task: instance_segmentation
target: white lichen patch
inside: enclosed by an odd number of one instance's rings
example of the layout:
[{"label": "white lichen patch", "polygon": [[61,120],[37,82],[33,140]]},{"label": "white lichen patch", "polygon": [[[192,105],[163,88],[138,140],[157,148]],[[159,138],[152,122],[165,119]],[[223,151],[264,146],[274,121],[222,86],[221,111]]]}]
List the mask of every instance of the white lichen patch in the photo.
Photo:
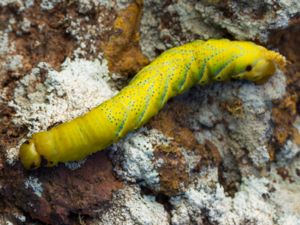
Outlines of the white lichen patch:
[{"label": "white lichen patch", "polygon": [[[285,91],[285,77],[283,73],[278,71],[266,84],[259,86],[249,82],[236,82],[225,84],[216,84],[206,88],[199,88],[199,92],[195,92],[194,99],[188,104],[193,112],[188,119],[190,128],[195,131],[195,135],[200,143],[204,143],[206,139],[211,140],[218,148],[223,157],[233,154],[236,159],[240,158],[246,155],[250,158],[253,164],[258,167],[264,166],[269,160],[269,156],[266,145],[272,136],[272,131],[273,127],[271,119],[272,100],[278,99],[284,95]],[[214,99],[213,103],[208,99]]]},{"label": "white lichen patch", "polygon": [[210,223],[223,225],[232,224],[252,224],[275,225],[284,225],[282,224],[296,225],[300,225],[300,203],[299,205],[300,194],[299,190],[300,186],[300,179],[297,171],[300,171],[300,156],[294,158],[285,168],[287,177],[281,177],[278,173],[278,168],[282,167],[276,163],[271,164],[270,170],[261,177],[249,176],[243,176],[238,191],[232,196],[227,195],[223,188],[220,184],[218,178],[218,168],[211,168],[208,170],[204,170],[199,174],[191,184],[183,196],[172,197],[170,201],[173,207],[171,221],[173,225],[186,224],[202,224],[204,219]]},{"label": "white lichen patch", "polygon": [[113,9],[120,10],[127,7],[127,6],[134,1],[130,0],[76,0],[78,4],[79,7],[78,8],[80,13],[86,13],[93,9],[95,7],[103,6],[109,9]]},{"label": "white lichen patch", "polygon": [[290,215],[299,219],[295,220],[300,222],[300,209],[299,200],[300,196],[299,189],[300,185],[288,182],[278,182],[273,185],[276,191],[272,193],[270,193],[271,199],[275,205],[280,206],[280,210],[282,215]]},{"label": "white lichen patch", "polygon": [[[19,74],[18,70],[23,68],[23,64],[22,59],[24,58],[20,55],[16,54],[15,43],[9,39],[9,35],[7,32],[1,31],[0,32],[0,82],[3,86],[0,89],[0,103],[3,104],[7,104],[10,94],[10,89],[9,85],[3,85],[7,80],[8,76],[7,74],[9,73],[16,77],[20,75]],[[6,152],[3,152],[4,155],[6,155],[7,162],[10,164],[13,164],[18,154],[18,146],[16,146],[10,150],[10,153]],[[0,116],[0,123],[5,118]],[[0,2],[0,6],[1,8],[1,4]],[[2,110],[4,109],[0,109],[0,111]]]},{"label": "white lichen patch", "polygon": [[231,33],[236,39],[259,39],[263,42],[267,41],[269,33],[267,32],[273,29],[277,29],[287,27],[290,19],[300,10],[300,2],[296,0],[287,1],[283,0],[271,1],[273,0],[265,0],[263,1],[258,0],[249,2],[241,1],[229,1],[227,5],[227,11],[234,12],[234,21],[231,16],[227,17],[217,3],[207,4],[199,2],[195,5],[195,10],[199,12],[204,21],[212,25],[221,27]]},{"label": "white lichen patch", "polygon": [[42,0],[40,4],[40,7],[44,10],[50,10],[54,8],[58,3],[62,2],[62,0]]},{"label": "white lichen patch", "polygon": [[[66,33],[72,36],[77,43],[78,47],[72,54],[77,58],[87,57],[91,55],[95,55],[99,46],[97,39],[109,31],[111,28],[106,26],[104,22],[109,16],[108,11],[103,11],[97,18],[97,24],[93,24],[88,16],[77,18],[72,17],[74,16],[68,15],[67,18],[70,22],[69,26],[66,29]],[[100,56],[101,58],[101,53]]]},{"label": "white lichen patch", "polygon": [[281,150],[277,155],[278,161],[283,165],[289,163],[300,151],[300,146],[292,140],[290,139],[288,139]]},{"label": "white lichen patch", "polygon": [[14,217],[19,221],[23,223],[27,222],[26,221],[26,217],[22,214],[18,213],[14,213]]},{"label": "white lichen patch", "polygon": [[[6,78],[6,74],[9,72],[14,72],[23,67],[22,58],[22,56],[16,54],[15,43],[9,40],[9,36],[7,32],[1,31],[0,32],[0,82],[1,82]],[[0,102],[7,99],[7,97],[8,87],[4,87],[0,89]]]},{"label": "white lichen patch", "polygon": [[169,220],[168,215],[164,208],[160,203],[156,202],[154,196],[145,195],[141,196],[141,190],[136,186],[127,186],[127,187],[114,193],[112,201],[108,209],[99,211],[99,217],[93,221],[92,221],[91,225],[107,225],[120,224],[133,225],[137,224],[150,225],[154,224],[167,225],[169,224]]},{"label": "white lichen patch", "polygon": [[124,139],[120,141],[112,147],[112,152],[111,156],[114,162],[117,166],[115,168],[116,173],[124,180],[134,182],[138,182],[142,184],[147,186],[152,189],[159,189],[159,175],[156,169],[160,166],[162,162],[154,160],[154,152],[155,146],[160,145],[168,145],[169,139],[165,137],[162,133],[155,129],[149,130],[142,128],[136,132],[130,134]]},{"label": "white lichen patch", "polygon": [[300,218],[294,215],[284,215],[280,218],[279,218],[278,222],[277,220],[278,225],[300,225]]},{"label": "white lichen patch", "polygon": [[190,0],[174,1],[166,5],[165,1],[153,0],[144,0],[144,13],[141,22],[141,47],[144,54],[152,60],[157,54],[157,50],[161,51],[198,38],[202,39],[217,38],[221,38],[230,33],[235,39],[246,40],[255,40],[259,39],[262,42],[266,43],[271,30],[284,28],[288,26],[289,20],[299,13],[300,9],[300,2],[297,0],[277,0],[233,1],[204,1]]},{"label": "white lichen patch", "polygon": [[[69,120],[86,112],[114,95],[114,93],[111,88],[107,83],[109,73],[106,61],[101,62],[98,60],[93,61],[81,60],[70,61],[68,58],[63,64],[60,72],[54,70],[44,63],[40,63],[37,68],[34,68],[31,73],[25,76],[20,81],[15,91],[15,96],[10,105],[16,109],[16,117],[13,122],[20,125],[23,124],[27,125],[31,133],[46,129],[51,125]],[[42,73],[46,73],[45,81],[41,82]]]},{"label": "white lichen patch", "polygon": [[0,56],[5,56],[3,55],[7,54],[14,49],[14,45],[9,40],[8,33],[1,31],[0,32]]},{"label": "white lichen patch", "polygon": [[280,218],[275,206],[269,201],[262,197],[269,193],[267,186],[269,182],[266,178],[260,178],[250,177],[248,178],[244,178],[239,191],[232,197],[227,196],[222,187],[218,183],[214,186],[209,186],[205,183],[199,183],[189,189],[184,196],[171,201],[175,208],[172,212],[172,224],[191,224],[196,221],[198,221],[202,218],[205,217],[210,223],[223,225],[232,224],[242,224],[247,223],[252,224],[275,225],[274,221]]},{"label": "white lichen patch", "polygon": [[202,17],[198,10],[195,10],[195,4],[190,1],[178,1],[174,4],[170,4],[172,5],[168,6],[167,11],[173,14],[179,15],[179,19],[182,30],[182,32],[189,32],[193,34],[195,34],[202,39],[208,39],[212,37],[217,38],[222,38],[224,35],[224,31],[220,30],[218,26],[213,26],[205,21]]},{"label": "white lichen patch", "polygon": [[80,168],[86,161],[86,159],[81,160],[76,162],[69,162],[65,163],[65,165],[68,169],[72,170],[76,170]]},{"label": "white lichen patch", "polygon": [[[109,73],[106,60],[101,61],[97,59],[93,61],[79,59],[72,61],[68,59],[62,64],[61,71],[57,71],[51,68],[46,63],[41,63],[28,74],[19,81],[14,93],[14,99],[8,104],[16,110],[16,112],[13,122],[18,125],[25,125],[29,128],[28,136],[35,132],[45,130],[50,126],[58,123],[67,121],[79,116],[113,96],[116,92],[108,85],[109,77]],[[16,151],[8,151],[9,158],[12,159],[16,157]]]},{"label": "white lichen patch", "polygon": [[[144,2],[143,11],[143,15],[141,19],[141,24],[140,28],[141,36],[140,45],[143,52],[150,60],[154,59],[157,55],[156,50],[163,51],[169,48],[183,44],[185,41],[180,41],[180,35],[174,30],[172,26],[170,27],[164,27],[162,20],[167,17],[165,16],[168,12],[168,9],[164,8],[165,2],[156,0],[148,0]],[[168,42],[164,42],[163,39],[165,38],[171,40]]]},{"label": "white lichen patch", "polygon": [[25,188],[27,189],[31,188],[34,193],[35,194],[39,197],[41,197],[43,192],[43,190],[42,183],[38,180],[39,179],[31,176],[29,176],[24,182]]},{"label": "white lichen patch", "polygon": [[23,68],[22,59],[24,58],[20,55],[12,55],[7,57],[6,68],[7,71],[15,71],[19,69]]},{"label": "white lichen patch", "polygon": [[8,149],[7,151],[6,149],[5,155],[6,163],[10,165],[14,165],[17,159],[18,159],[19,153],[19,149],[22,143],[26,141],[25,137],[24,139],[23,137],[16,146]]},{"label": "white lichen patch", "polygon": [[[299,155],[287,160],[288,163],[282,164],[282,161],[272,164],[270,170],[269,174],[267,175],[269,180],[271,181],[269,187],[272,191],[269,194],[270,199],[273,203],[277,205],[281,212],[281,216],[278,221],[282,221],[278,224],[283,224],[283,221],[287,220],[287,224],[300,224],[300,206],[299,202],[300,196],[300,178],[299,174],[300,168],[300,159]],[[283,169],[285,172],[285,176],[279,173],[279,169]],[[294,220],[293,218],[298,218]],[[289,222],[294,221],[294,223]],[[281,218],[285,218],[284,220]]]}]

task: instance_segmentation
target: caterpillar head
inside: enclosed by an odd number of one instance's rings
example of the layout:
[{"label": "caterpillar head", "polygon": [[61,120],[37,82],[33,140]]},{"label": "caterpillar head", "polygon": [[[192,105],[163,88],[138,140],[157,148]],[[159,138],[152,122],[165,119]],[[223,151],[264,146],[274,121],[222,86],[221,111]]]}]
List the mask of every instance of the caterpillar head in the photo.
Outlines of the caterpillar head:
[{"label": "caterpillar head", "polygon": [[246,42],[241,42],[244,44],[241,47],[243,53],[241,57],[237,58],[236,63],[235,61],[235,66],[232,77],[234,79],[244,79],[252,81],[259,84],[263,83],[268,80],[269,77],[273,75],[276,70],[277,65],[280,69],[284,69],[287,63],[285,57],[276,52],[268,50],[261,46],[252,43]]},{"label": "caterpillar head", "polygon": [[40,167],[41,161],[41,157],[39,153],[36,150],[34,142],[32,139],[30,139],[22,144],[20,148],[20,151],[19,156],[22,163],[26,169],[32,169]]}]

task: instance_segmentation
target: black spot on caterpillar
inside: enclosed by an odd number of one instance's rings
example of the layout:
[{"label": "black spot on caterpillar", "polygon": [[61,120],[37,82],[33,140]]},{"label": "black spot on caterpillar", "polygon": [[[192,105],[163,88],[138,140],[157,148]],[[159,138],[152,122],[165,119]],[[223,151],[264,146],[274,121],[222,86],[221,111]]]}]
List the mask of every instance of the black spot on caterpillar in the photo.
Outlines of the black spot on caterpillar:
[{"label": "black spot on caterpillar", "polygon": [[168,50],[163,53],[150,64],[141,70],[128,85],[115,96],[84,115],[73,120],[53,127],[47,131],[36,133],[27,141],[23,143],[20,149],[20,159],[25,168],[36,168],[45,163],[45,166],[54,166],[60,162],[64,162],[80,160],[97,151],[101,150],[122,138],[129,132],[142,126],[162,108],[169,99],[185,91],[197,83],[203,85],[215,81],[226,81],[232,79],[245,79],[259,83],[267,80],[274,72],[276,68],[275,63],[282,68],[287,64],[285,58],[278,53],[270,51],[263,47],[250,42],[223,40],[196,41]]},{"label": "black spot on caterpillar", "polygon": [[246,71],[248,71],[248,72],[252,70],[252,66],[251,65],[247,65],[249,66],[246,66]]}]

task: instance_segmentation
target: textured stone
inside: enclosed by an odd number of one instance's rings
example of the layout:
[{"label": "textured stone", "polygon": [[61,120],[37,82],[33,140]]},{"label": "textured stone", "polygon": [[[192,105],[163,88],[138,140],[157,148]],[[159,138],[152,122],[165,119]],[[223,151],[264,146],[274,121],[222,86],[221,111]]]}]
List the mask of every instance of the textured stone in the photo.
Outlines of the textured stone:
[{"label": "textured stone", "polygon": [[[299,109],[300,73],[299,38],[299,4],[297,0],[231,1],[206,0],[202,1],[168,1],[146,0],[142,6],[141,1],[123,0],[77,0],[73,1],[49,0],[36,1],[28,0],[6,0],[0,2],[0,189],[0,223],[7,224],[64,224],[253,224],[298,225],[299,217],[300,158]],[[168,48],[196,39],[224,38],[245,39],[263,43],[270,48],[277,49],[286,56],[291,63],[283,74],[279,72],[266,84],[259,86],[246,82],[238,82],[193,88],[188,92],[171,100],[161,112],[146,126],[130,134],[111,148],[96,154],[83,161],[70,163],[53,168],[43,168],[33,171],[24,171],[16,157],[18,153],[18,144],[30,133],[69,119],[84,112],[116,93],[114,88],[125,86],[131,76],[147,62],[145,55],[151,60]],[[108,59],[109,67],[121,74],[109,73],[104,56]]]},{"label": "textured stone", "polygon": [[79,213],[82,215],[95,215],[95,210],[104,204],[108,203],[112,197],[112,192],[119,189],[123,186],[121,182],[117,181],[112,173],[112,165],[106,156],[106,152],[100,152],[91,157],[79,168],[75,170],[70,170],[61,164],[58,168],[43,169],[26,173],[20,169],[21,164],[17,164],[14,168],[8,167],[0,173],[1,183],[0,195],[5,197],[6,201],[14,202],[18,207],[27,212],[34,218],[49,224],[69,224],[75,221],[71,216],[74,213]]}]

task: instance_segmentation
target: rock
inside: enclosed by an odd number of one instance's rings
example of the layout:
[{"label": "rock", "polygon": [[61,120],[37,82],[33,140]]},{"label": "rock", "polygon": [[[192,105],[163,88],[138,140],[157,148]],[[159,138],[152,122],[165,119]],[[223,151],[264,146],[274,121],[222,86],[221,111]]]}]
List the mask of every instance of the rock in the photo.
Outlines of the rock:
[{"label": "rock", "polygon": [[77,213],[84,215],[94,216],[97,209],[104,204],[109,203],[112,198],[113,191],[120,189],[124,186],[121,182],[116,180],[112,172],[112,167],[111,163],[106,156],[106,152],[99,152],[91,157],[79,168],[71,170],[62,165],[55,168],[47,168],[29,172],[22,171],[19,163],[13,167],[6,167],[6,170],[2,171],[0,176],[2,181],[5,180],[5,184],[1,182],[0,196],[5,196],[6,201],[14,202],[20,208],[31,215],[31,217],[48,224],[69,224],[78,218],[72,218],[72,214]]},{"label": "rock", "polygon": [[[50,0],[35,1],[27,0],[5,0],[0,2],[0,196],[0,223],[7,224],[80,224],[250,224],[299,225],[299,206],[300,168],[299,148],[300,144],[298,107],[300,86],[299,23],[297,19],[300,9],[298,1],[271,0],[257,1],[229,1],[207,0],[178,1],[136,0],[76,0],[72,1]],[[78,116],[117,93],[120,88],[124,87],[134,73],[166,49],[197,39],[210,38],[246,39],[262,43],[270,48],[277,49],[291,61],[284,73],[278,71],[272,79],[262,86],[242,81],[193,88],[186,93],[171,100],[161,112],[146,125],[107,149],[79,162],[73,162],[53,168],[42,168],[32,171],[25,171],[18,160],[19,145],[33,133]]]}]

